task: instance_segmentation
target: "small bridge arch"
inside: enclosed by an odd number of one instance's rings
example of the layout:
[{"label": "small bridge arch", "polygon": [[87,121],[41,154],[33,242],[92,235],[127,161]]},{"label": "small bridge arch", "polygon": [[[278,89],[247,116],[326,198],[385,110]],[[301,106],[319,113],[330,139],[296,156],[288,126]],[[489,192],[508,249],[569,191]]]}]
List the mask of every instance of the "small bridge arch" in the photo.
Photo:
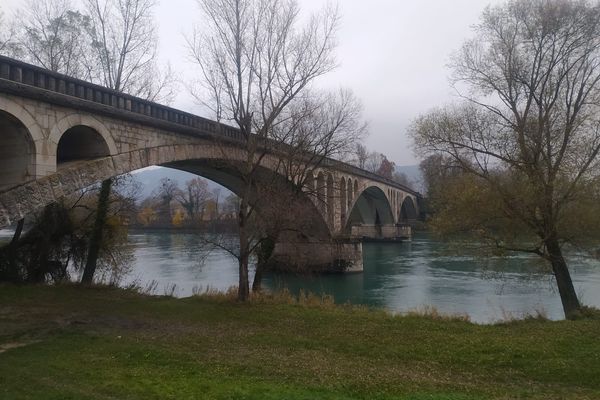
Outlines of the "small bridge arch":
[{"label": "small bridge arch", "polygon": [[19,184],[25,181],[35,178],[36,174],[36,145],[30,132],[20,119],[12,114],[4,111],[0,109],[0,188],[8,188]]},{"label": "small bridge arch", "polygon": [[384,191],[377,186],[371,186],[364,189],[355,199],[348,217],[345,223],[346,230],[351,229],[351,226],[356,225],[376,226],[387,225],[394,225],[394,214],[388,197]]},{"label": "small bridge arch", "polygon": [[80,113],[73,113],[62,118],[51,127],[48,141],[49,145],[48,153],[56,157],[56,169],[60,165],[68,162],[95,159],[118,154],[118,150],[115,141],[108,128],[101,122],[89,115]]},{"label": "small bridge arch", "polygon": [[403,200],[401,206],[399,214],[399,223],[404,223],[406,224],[415,222],[418,218],[418,212],[416,203],[412,196],[406,196]]},{"label": "small bridge arch", "polygon": [[0,97],[0,190],[15,186],[40,175],[40,165],[44,164],[41,147],[44,140],[44,134],[36,120],[26,108],[16,102],[9,99]]}]

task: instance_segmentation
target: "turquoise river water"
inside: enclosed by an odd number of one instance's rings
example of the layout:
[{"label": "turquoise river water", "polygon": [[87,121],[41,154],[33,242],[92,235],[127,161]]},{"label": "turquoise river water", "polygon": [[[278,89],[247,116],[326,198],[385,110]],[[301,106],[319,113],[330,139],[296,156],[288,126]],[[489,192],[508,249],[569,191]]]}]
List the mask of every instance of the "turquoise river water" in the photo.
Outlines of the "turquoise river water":
[{"label": "turquoise river water", "polygon": [[[337,303],[347,302],[386,308],[391,311],[400,313],[432,306],[442,313],[467,314],[475,322],[487,323],[509,318],[518,318],[539,312],[553,319],[561,319],[563,315],[559,297],[553,281],[550,276],[542,272],[544,266],[537,258],[524,255],[486,259],[470,256],[459,256],[456,250],[423,234],[417,234],[410,243],[364,243],[364,273],[316,276],[270,275],[265,277],[265,286],[272,289],[284,287],[295,293],[301,290],[332,295]],[[132,232],[130,236],[135,257],[131,271],[124,279],[123,285],[135,281],[143,286],[154,280],[157,294],[168,292],[175,286],[174,295],[183,297],[208,288],[225,290],[237,283],[237,261],[223,251],[206,252],[199,249],[197,235],[190,233],[153,232]],[[585,257],[570,257],[569,261],[576,289],[583,303],[600,307],[600,262]]]}]

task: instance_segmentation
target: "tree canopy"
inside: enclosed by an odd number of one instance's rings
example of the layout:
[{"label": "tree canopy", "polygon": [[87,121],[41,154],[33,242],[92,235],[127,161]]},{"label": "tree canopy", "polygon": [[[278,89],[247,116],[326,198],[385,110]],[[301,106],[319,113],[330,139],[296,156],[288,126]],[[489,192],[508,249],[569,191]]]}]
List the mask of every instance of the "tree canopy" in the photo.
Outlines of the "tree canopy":
[{"label": "tree canopy", "polygon": [[452,82],[463,101],[431,112],[418,118],[410,130],[418,151],[425,156],[437,154],[453,168],[461,170],[445,180],[443,190],[436,190],[438,210],[433,222],[441,233],[473,232],[499,249],[534,253],[548,260],[556,281],[567,318],[577,316],[580,306],[562,251],[566,244],[583,245],[598,240],[600,216],[600,163],[597,156],[600,149],[600,6],[597,2],[560,0],[514,0],[501,5],[487,8],[475,29],[476,37],[467,41],[451,60]]}]

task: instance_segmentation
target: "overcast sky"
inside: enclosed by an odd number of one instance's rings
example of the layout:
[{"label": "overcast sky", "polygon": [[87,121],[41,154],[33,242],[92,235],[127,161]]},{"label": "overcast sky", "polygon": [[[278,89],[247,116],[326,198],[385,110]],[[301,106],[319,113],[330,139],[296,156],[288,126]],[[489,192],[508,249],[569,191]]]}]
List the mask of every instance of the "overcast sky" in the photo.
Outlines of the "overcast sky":
[{"label": "overcast sky", "polygon": [[[458,49],[466,38],[472,35],[471,26],[477,22],[482,11],[488,4],[498,4],[503,0],[338,0],[342,14],[338,53],[339,69],[327,76],[326,85],[350,87],[363,102],[370,133],[365,142],[368,148],[385,154],[398,165],[414,164],[418,162],[413,153],[410,140],[406,135],[407,127],[413,119],[431,108],[454,100],[447,78],[449,74],[446,65],[452,52]],[[159,0],[156,15],[161,37],[161,57],[170,63],[182,78],[190,75],[193,66],[187,64],[184,34],[191,32],[194,24],[200,23],[200,15],[195,0]],[[183,89],[174,106],[193,112],[198,110]],[[307,11],[320,8],[327,0],[298,0],[302,8]],[[0,7],[10,15],[23,0],[0,0]]]}]

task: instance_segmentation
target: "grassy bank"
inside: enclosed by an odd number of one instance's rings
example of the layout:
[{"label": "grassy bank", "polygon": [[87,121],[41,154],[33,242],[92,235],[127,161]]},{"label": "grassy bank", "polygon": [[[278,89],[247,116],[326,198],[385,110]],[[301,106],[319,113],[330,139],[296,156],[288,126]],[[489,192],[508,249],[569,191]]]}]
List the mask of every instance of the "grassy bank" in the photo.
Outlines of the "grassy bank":
[{"label": "grassy bank", "polygon": [[145,296],[116,289],[100,288],[0,286],[0,399],[353,399],[566,399],[600,399],[600,321],[551,322],[531,320],[492,326],[480,326],[462,321],[416,317],[393,317],[383,312],[347,307],[295,305],[269,301],[240,304],[221,298],[199,298],[177,299]]}]

